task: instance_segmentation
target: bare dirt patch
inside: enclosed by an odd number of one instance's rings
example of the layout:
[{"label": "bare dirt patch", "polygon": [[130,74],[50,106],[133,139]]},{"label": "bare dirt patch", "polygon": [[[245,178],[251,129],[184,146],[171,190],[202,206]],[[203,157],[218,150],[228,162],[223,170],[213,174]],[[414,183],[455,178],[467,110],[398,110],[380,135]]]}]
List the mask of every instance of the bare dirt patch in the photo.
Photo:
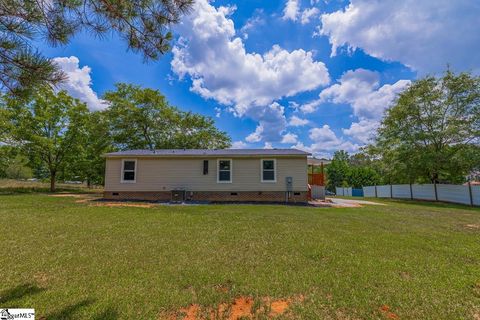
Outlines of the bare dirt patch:
[{"label": "bare dirt patch", "polygon": [[76,198],[75,203],[87,203],[93,206],[116,207],[127,207],[148,208],[152,208],[155,204],[147,203],[120,202],[97,201],[101,199],[99,196],[94,196],[87,194],[61,193],[59,194],[54,194],[49,196],[56,197],[61,197],[59,198],[67,197]]},{"label": "bare dirt patch", "polygon": [[468,224],[464,226],[465,228],[473,230],[480,230],[480,224]]},{"label": "bare dirt patch", "polygon": [[229,303],[221,303],[214,307],[206,307],[194,304],[169,314],[166,318],[170,320],[205,320],[209,319],[216,320],[233,320],[248,319],[267,318],[272,319],[282,315],[286,315],[289,309],[292,304],[302,302],[304,298],[302,295],[292,297],[283,299],[273,299],[269,297],[265,297],[258,299],[254,299],[253,297],[243,296],[236,298]]},{"label": "bare dirt patch", "polygon": [[473,320],[480,320],[480,308],[477,308],[473,310],[472,314]]},{"label": "bare dirt patch", "polygon": [[95,206],[114,207],[129,207],[146,208],[150,208],[154,207],[154,204],[136,203],[132,203],[114,202],[98,202],[94,204],[91,205]]},{"label": "bare dirt patch", "polygon": [[480,282],[476,283],[473,286],[473,290],[475,294],[476,295],[480,297]]},{"label": "bare dirt patch", "polygon": [[386,319],[393,319],[391,320],[399,319],[399,316],[393,312],[391,310],[390,306],[386,305],[384,305],[380,307],[379,310]]},{"label": "bare dirt patch", "polygon": [[325,201],[318,200],[310,201],[309,200],[309,204],[314,206],[317,207],[322,207],[345,208],[358,208],[363,207],[367,205],[374,205],[385,206],[385,204],[376,202],[362,200],[356,199],[331,198],[326,198]]},{"label": "bare dirt patch", "polygon": [[81,198],[85,198],[88,196],[83,194],[66,193],[62,193],[58,194],[53,194],[49,196],[56,197],[66,197]]},{"label": "bare dirt patch", "polygon": [[49,275],[43,272],[38,272],[33,275],[34,282],[37,283],[40,288],[44,288],[48,287],[49,282],[50,278]]}]

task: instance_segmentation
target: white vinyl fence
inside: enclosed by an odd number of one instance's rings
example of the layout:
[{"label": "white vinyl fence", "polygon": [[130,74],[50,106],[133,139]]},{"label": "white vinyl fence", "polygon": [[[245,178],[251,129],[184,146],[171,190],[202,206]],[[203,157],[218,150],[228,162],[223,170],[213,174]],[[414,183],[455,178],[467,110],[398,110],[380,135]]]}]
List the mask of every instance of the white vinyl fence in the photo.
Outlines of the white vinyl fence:
[{"label": "white vinyl fence", "polygon": [[352,188],[350,187],[347,188],[343,187],[336,187],[336,195],[339,196],[352,196]]},{"label": "white vinyl fence", "polygon": [[[480,186],[476,185],[461,185],[439,184],[425,184],[421,185],[413,184],[403,184],[401,185],[393,185],[369,186],[363,187],[364,197],[393,198],[438,201],[463,204],[476,206],[480,206]],[[348,188],[337,188],[337,195],[343,195],[338,193],[339,190]]]}]

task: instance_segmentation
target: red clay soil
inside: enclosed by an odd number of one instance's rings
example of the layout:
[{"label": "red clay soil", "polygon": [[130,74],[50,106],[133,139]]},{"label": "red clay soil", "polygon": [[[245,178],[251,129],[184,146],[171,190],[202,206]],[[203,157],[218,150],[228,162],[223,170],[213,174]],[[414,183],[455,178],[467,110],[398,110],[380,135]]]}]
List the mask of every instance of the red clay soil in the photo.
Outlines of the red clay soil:
[{"label": "red clay soil", "polygon": [[231,310],[228,319],[231,320],[245,318],[251,318],[253,315],[252,309],[254,302],[253,298],[247,297],[240,297],[236,299],[235,300],[231,306]]},{"label": "red clay soil", "polygon": [[478,310],[474,310],[473,313],[473,320],[480,320],[480,309],[476,309]]},{"label": "red clay soil", "polygon": [[379,309],[381,313],[385,316],[385,318],[394,320],[399,319],[399,316],[396,314],[390,311],[390,307],[388,305],[384,305],[379,308]]},{"label": "red clay soil", "polygon": [[288,308],[291,302],[291,300],[276,300],[278,301],[273,301],[270,306],[270,312],[269,316],[271,317],[275,317],[284,314]]},{"label": "red clay soil", "polygon": [[261,303],[258,309],[254,310],[255,298],[242,296],[235,299],[230,303],[222,303],[215,307],[203,307],[197,304],[193,304],[176,312],[170,314],[170,316],[166,319],[173,320],[205,320],[209,319],[214,320],[221,320],[255,319],[260,315],[264,315],[271,319],[275,318],[286,313],[292,303],[300,302],[303,301],[303,296],[297,296],[285,299],[273,300],[268,297],[260,298]]}]

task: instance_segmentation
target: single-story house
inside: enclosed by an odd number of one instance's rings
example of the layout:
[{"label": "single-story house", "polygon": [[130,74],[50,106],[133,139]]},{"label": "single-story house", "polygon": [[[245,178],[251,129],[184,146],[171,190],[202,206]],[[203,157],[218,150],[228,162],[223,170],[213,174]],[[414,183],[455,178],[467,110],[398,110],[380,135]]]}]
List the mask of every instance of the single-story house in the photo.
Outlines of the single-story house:
[{"label": "single-story house", "polygon": [[301,203],[308,201],[309,191],[307,165],[307,157],[311,154],[295,149],[217,149],[213,150],[183,149],[165,150],[135,150],[116,152],[106,154],[105,199],[165,201],[192,201],[231,202],[239,201],[250,202],[278,202]]}]

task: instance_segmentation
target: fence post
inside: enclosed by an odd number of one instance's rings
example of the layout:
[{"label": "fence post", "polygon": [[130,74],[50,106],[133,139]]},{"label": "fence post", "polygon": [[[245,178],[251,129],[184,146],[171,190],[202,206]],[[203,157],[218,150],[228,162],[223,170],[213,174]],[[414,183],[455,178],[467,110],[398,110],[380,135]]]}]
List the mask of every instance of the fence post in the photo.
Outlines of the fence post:
[{"label": "fence post", "polygon": [[434,181],[434,189],[435,197],[435,201],[438,201],[438,198],[437,185],[436,181]]},{"label": "fence post", "polygon": [[377,192],[377,186],[375,183],[375,198],[377,198],[378,197]]},{"label": "fence post", "polygon": [[394,185],[390,184],[390,198],[393,198],[393,186]]},{"label": "fence post", "polygon": [[468,183],[469,192],[470,202],[471,207],[472,206],[474,206],[473,199],[473,197],[471,185],[470,180]]},{"label": "fence post", "polygon": [[409,184],[410,190],[410,199],[413,200],[413,195],[412,184],[411,183]]}]

